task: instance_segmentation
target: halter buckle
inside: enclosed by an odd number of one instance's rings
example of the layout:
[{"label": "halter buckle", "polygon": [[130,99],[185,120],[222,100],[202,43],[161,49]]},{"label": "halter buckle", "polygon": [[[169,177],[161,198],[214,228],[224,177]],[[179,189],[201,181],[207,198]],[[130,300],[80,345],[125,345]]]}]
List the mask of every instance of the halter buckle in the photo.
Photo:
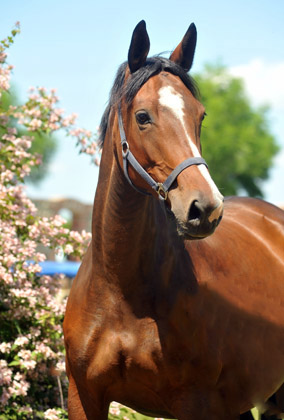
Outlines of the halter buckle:
[{"label": "halter buckle", "polygon": [[166,190],[165,189],[164,185],[161,183],[157,183],[157,188],[156,190],[160,200],[166,201],[168,196],[168,191]]},{"label": "halter buckle", "polygon": [[125,141],[127,140],[123,141],[121,145],[122,145],[122,154],[123,158],[127,157],[127,156],[129,152],[129,145],[127,141]]}]

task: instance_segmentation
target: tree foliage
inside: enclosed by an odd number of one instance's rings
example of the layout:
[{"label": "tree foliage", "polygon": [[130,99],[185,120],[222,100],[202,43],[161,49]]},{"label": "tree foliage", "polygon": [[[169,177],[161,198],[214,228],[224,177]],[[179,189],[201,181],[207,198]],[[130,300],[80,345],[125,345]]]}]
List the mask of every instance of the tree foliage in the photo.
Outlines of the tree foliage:
[{"label": "tree foliage", "polygon": [[262,197],[261,182],[269,177],[269,169],[272,165],[273,159],[278,150],[276,141],[269,128],[268,107],[254,108],[246,94],[242,80],[229,75],[225,68],[217,66],[206,66],[203,72],[195,76],[201,95],[201,101],[205,105],[207,114],[203,124],[201,138],[204,156],[209,166],[210,171],[216,183],[224,195],[233,195],[244,192],[249,195]]}]

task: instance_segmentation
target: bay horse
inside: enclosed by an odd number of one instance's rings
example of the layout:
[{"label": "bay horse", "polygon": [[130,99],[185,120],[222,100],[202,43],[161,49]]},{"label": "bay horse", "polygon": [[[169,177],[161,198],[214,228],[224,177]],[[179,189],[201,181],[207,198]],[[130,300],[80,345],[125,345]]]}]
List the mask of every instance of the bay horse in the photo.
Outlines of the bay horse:
[{"label": "bay horse", "polygon": [[284,383],[284,211],[259,199],[229,198],[225,200],[211,178],[205,161],[201,156],[200,135],[205,109],[198,99],[197,88],[188,73],[192,65],[197,38],[195,25],[191,24],[184,37],[168,59],[159,56],[147,58],[150,45],[145,23],[141,21],[134,30],[128,54],[128,61],[119,68],[101,124],[102,159],[94,204],[92,224],[92,240],[70,292],[64,323],[67,374],[69,378],[68,408],[70,420],[107,420],[109,403],[115,400],[147,415],[185,420],[232,420],[250,417],[248,410],[265,402]]}]

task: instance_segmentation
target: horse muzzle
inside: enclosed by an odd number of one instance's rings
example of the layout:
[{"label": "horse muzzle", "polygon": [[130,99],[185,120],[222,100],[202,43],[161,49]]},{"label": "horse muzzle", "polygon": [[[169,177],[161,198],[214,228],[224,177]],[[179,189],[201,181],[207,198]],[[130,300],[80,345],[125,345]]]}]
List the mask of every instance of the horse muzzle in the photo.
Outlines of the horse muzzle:
[{"label": "horse muzzle", "polygon": [[187,200],[187,205],[184,205],[184,201],[180,198],[175,197],[176,193],[174,191],[170,194],[171,206],[171,212],[174,216],[176,223],[177,233],[184,239],[202,239],[212,234],[221,221],[223,214],[223,196],[220,194],[212,199],[210,200],[205,196],[198,193],[194,194],[190,194],[190,198]]}]

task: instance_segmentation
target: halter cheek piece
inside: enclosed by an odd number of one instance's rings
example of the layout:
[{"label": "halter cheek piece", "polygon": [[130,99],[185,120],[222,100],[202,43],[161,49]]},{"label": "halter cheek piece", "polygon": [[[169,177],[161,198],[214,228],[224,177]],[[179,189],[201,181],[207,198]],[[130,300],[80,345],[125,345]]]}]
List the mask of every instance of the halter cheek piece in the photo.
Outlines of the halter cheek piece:
[{"label": "halter cheek piece", "polygon": [[129,176],[128,171],[128,164],[130,164],[139,175],[158,193],[159,199],[163,201],[167,200],[169,190],[171,186],[179,174],[185,169],[190,166],[204,164],[208,168],[206,161],[201,157],[192,157],[185,160],[176,167],[167,178],[164,183],[156,182],[144,169],[139,163],[134,156],[130,150],[128,142],[127,142],[122,120],[121,109],[119,105],[118,110],[118,117],[120,136],[121,140],[123,163],[123,168],[125,176],[131,186],[137,191],[143,194],[147,195],[151,195],[150,193],[135,186],[132,182]]}]

